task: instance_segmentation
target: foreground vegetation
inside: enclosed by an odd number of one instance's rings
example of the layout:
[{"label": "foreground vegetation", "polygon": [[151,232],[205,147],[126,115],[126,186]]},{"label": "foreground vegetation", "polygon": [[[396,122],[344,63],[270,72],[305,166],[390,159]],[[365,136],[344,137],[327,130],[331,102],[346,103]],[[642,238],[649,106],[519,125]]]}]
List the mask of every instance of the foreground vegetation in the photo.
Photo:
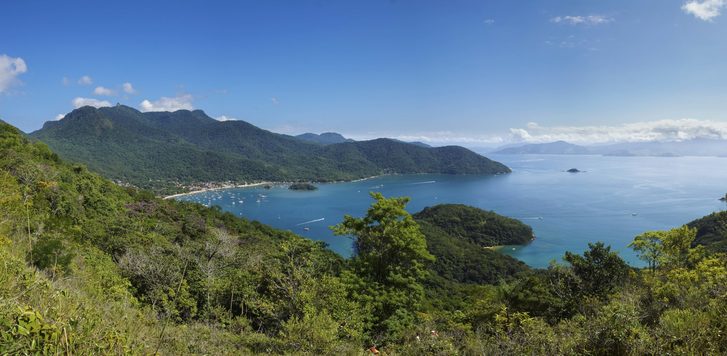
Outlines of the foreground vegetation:
[{"label": "foreground vegetation", "polygon": [[0,354],[238,354],[245,353],[364,354],[374,343],[384,354],[655,354],[718,354],[727,352],[727,258],[712,247],[724,240],[724,214],[670,231],[647,232],[635,238],[632,245],[649,267],[633,270],[608,247],[595,242],[582,254],[567,253],[563,262],[537,271],[485,247],[527,238],[529,230],[511,220],[461,206],[432,207],[413,217],[404,210],[408,200],[373,194],[374,202],[364,218],[347,217],[333,229],[340,235],[355,237],[356,256],[345,261],[321,244],[200,205],[156,199],[151,193],[121,188],[78,165],[65,164],[43,144],[30,142],[10,125],[0,124]]}]

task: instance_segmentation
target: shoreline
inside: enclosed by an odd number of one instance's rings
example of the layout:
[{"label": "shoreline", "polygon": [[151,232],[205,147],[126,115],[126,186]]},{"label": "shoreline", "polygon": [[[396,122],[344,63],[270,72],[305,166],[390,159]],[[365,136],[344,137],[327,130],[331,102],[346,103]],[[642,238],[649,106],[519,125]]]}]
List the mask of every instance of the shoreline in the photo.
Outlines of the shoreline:
[{"label": "shoreline", "polygon": [[257,182],[259,183],[235,184],[225,185],[216,187],[200,189],[183,193],[179,193],[167,196],[161,198],[165,200],[183,196],[196,194],[219,190],[238,188],[246,188],[267,185],[274,185],[278,183],[272,182]]},{"label": "shoreline", "polygon": [[[219,190],[238,188],[248,188],[267,185],[272,185],[272,186],[284,184],[291,184],[296,182],[277,181],[279,182],[267,181],[262,182],[241,184],[235,184],[223,185],[215,187],[200,189],[182,193],[178,193],[162,197],[165,200],[190,195],[202,193]],[[341,180],[322,182],[313,181],[312,184],[325,184],[350,183],[364,181],[384,176],[385,174],[377,175],[351,180]]]}]

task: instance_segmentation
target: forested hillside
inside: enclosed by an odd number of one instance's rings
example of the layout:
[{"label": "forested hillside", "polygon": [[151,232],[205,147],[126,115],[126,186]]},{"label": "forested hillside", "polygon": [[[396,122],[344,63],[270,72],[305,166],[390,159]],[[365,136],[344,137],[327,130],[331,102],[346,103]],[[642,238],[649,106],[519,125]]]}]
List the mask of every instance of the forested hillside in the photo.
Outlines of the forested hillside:
[{"label": "forested hillside", "polygon": [[[630,268],[610,247],[594,242],[583,254],[567,253],[562,264],[555,263],[546,269],[532,270],[508,258],[498,259],[466,237],[457,230],[458,222],[476,227],[491,223],[493,215],[482,221],[479,214],[456,214],[458,206],[428,209],[429,221],[418,221],[406,212],[407,198],[387,198],[373,193],[374,202],[362,217],[346,217],[333,230],[343,238],[354,237],[355,255],[346,261],[315,242],[200,205],[157,199],[150,193],[120,187],[78,165],[65,163],[43,144],[31,142],[12,126],[0,125],[0,354],[310,354],[361,354],[374,345],[386,355],[431,354],[593,354],[597,355],[644,354],[723,354],[727,352],[727,266],[725,256],[693,243],[698,231],[685,226],[669,231],[647,232],[635,238],[632,246],[648,265],[645,269]],[[495,273],[464,274],[469,268],[436,269],[440,260],[453,262],[445,267],[492,263]],[[521,236],[497,229],[493,237]],[[523,232],[522,226],[500,224]],[[440,249],[452,245],[456,254]]]},{"label": "forested hillside", "polygon": [[693,245],[704,245],[711,251],[726,253],[727,251],[727,211],[723,211],[714,213],[689,223],[689,226],[697,229],[697,234]]},{"label": "forested hillside", "polygon": [[205,182],[296,181],[325,181],[348,180],[388,173],[496,174],[510,172],[507,167],[461,147],[428,148],[388,139],[330,144],[325,146],[305,141],[295,137],[268,132],[243,121],[216,121],[201,111],[151,112],[143,113],[125,105],[103,108],[83,107],[68,114],[61,120],[48,122],[31,136],[47,144],[64,159],[81,163],[111,179],[163,193],[182,192],[187,184]]}]

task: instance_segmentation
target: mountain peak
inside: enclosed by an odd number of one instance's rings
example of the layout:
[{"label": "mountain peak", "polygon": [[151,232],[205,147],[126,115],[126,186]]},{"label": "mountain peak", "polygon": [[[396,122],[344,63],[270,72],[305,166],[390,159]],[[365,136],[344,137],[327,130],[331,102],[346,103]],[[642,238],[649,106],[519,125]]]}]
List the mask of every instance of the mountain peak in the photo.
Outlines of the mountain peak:
[{"label": "mountain peak", "polygon": [[349,142],[353,142],[355,140],[345,138],[344,136],[338,133],[332,132],[325,132],[320,134],[310,133],[306,133],[299,135],[295,136],[295,137],[304,141],[316,143],[325,145],[339,143]]}]

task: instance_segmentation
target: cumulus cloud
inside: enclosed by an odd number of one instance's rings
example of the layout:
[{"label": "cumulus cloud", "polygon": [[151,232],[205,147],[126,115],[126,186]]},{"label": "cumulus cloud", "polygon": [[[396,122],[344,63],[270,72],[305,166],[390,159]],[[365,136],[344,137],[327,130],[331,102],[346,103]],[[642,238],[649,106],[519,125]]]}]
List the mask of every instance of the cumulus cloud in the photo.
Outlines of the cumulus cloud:
[{"label": "cumulus cloud", "polygon": [[2,54],[4,55],[0,55],[0,93],[4,92],[12,85],[17,83],[18,81],[17,77],[27,71],[27,66],[24,60],[19,57],[12,57]]},{"label": "cumulus cloud", "polygon": [[139,107],[142,112],[159,111],[166,111],[189,110],[195,110],[192,104],[193,98],[191,94],[184,94],[173,97],[162,97],[156,101],[144,100],[140,103]]},{"label": "cumulus cloud", "polygon": [[114,95],[114,91],[112,89],[106,88],[102,86],[99,86],[95,88],[94,93],[95,95],[106,96],[112,96]]},{"label": "cumulus cloud", "polygon": [[525,128],[511,128],[509,141],[522,142],[542,143],[562,140],[567,142],[588,144],[626,142],[665,142],[686,141],[696,139],[727,139],[727,122],[719,122],[706,120],[686,119],[678,119],[676,120],[662,120],[632,123],[615,126],[563,126],[545,127],[533,122],[527,124]]},{"label": "cumulus cloud", "polygon": [[58,114],[57,116],[56,114],[55,121],[58,121],[64,118],[66,116],[63,114]]},{"label": "cumulus cloud", "polygon": [[122,84],[122,88],[125,93],[130,94],[135,94],[136,92],[136,91],[131,83],[127,82],[126,82]]},{"label": "cumulus cloud", "polygon": [[559,16],[551,18],[551,22],[560,24],[579,25],[597,25],[606,24],[612,22],[613,18],[607,16],[601,15],[590,15],[586,16]]},{"label": "cumulus cloud", "polygon": [[78,84],[83,85],[89,85],[93,84],[93,80],[90,76],[86,75],[84,75],[78,80]]},{"label": "cumulus cloud", "polygon": [[682,10],[689,14],[691,14],[701,20],[708,21],[712,21],[712,19],[720,15],[723,8],[727,6],[727,0],[693,0],[689,1],[682,6]]},{"label": "cumulus cloud", "polygon": [[677,142],[701,139],[727,140],[727,122],[691,119],[671,119],[663,120],[637,122],[619,125],[587,126],[542,126],[536,122],[531,122],[522,127],[509,128],[509,134],[474,134],[446,131],[426,132],[402,135],[375,133],[344,135],[357,140],[365,140],[381,137],[388,137],[408,142],[418,141],[435,145],[460,145],[472,147],[478,147],[497,146],[509,143],[547,143],[557,141],[565,141],[578,144],[599,144],[637,142]]},{"label": "cumulus cloud", "polygon": [[225,115],[221,115],[221,116],[215,118],[216,120],[221,121],[239,121],[239,119],[231,117],[229,117]]},{"label": "cumulus cloud", "polygon": [[85,106],[90,106],[98,108],[103,107],[108,107],[113,105],[108,101],[91,98],[76,97],[72,101],[72,103],[75,108],[79,108]]}]

